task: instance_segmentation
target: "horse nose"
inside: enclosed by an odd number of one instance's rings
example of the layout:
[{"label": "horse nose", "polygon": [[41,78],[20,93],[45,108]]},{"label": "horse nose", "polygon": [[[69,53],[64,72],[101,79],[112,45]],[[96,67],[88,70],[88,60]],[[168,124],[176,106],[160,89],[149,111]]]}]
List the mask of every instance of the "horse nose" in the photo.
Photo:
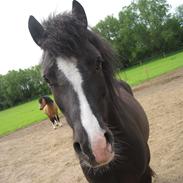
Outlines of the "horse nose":
[{"label": "horse nose", "polygon": [[82,152],[81,146],[79,142],[74,142],[73,146],[75,151],[77,154],[81,154]]},{"label": "horse nose", "polygon": [[[93,163],[95,164],[97,163],[99,165],[107,164],[109,162],[113,159],[114,155],[112,146],[113,140],[112,136],[110,132],[106,131],[105,133],[96,134],[94,138],[91,142],[90,147],[96,163]],[[75,151],[78,155],[83,154],[84,154],[88,156],[88,160],[91,155],[92,154],[86,154],[88,153],[84,152],[86,147],[86,143],[84,148],[83,146],[84,144],[78,141],[75,141],[73,145]],[[87,147],[89,147],[89,143],[87,143]],[[93,159],[92,157],[91,159]]]},{"label": "horse nose", "polygon": [[91,144],[92,150],[93,153],[96,161],[99,165],[101,164],[105,164],[110,162],[114,157],[114,155],[112,145],[112,136],[109,132],[105,132],[103,135],[99,134],[95,137],[95,141]]}]

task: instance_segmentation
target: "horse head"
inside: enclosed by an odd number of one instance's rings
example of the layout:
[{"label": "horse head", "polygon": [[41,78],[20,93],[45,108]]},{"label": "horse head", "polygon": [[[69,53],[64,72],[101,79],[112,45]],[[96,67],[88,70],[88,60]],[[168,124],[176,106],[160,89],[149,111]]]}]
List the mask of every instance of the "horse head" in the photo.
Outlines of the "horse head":
[{"label": "horse head", "polygon": [[106,124],[108,109],[107,110],[109,94],[107,88],[102,66],[103,62],[103,58],[99,50],[92,43],[91,34],[87,27],[88,27],[86,15],[84,9],[78,2],[73,0],[72,13],[53,16],[41,24],[31,15],[29,19],[29,29],[33,39],[37,45],[41,47],[43,51],[42,65],[43,75],[46,81],[50,86],[56,102],[57,104],[64,114],[70,126],[73,128],[74,140],[73,146],[80,159],[84,161],[89,166],[95,167],[102,166],[109,163],[114,158],[113,141],[113,136]]}]

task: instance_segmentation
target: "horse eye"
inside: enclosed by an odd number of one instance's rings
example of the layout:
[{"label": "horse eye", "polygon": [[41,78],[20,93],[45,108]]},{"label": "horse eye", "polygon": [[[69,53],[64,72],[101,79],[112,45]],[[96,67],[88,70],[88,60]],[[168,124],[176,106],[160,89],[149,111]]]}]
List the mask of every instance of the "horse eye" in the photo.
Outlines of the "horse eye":
[{"label": "horse eye", "polygon": [[102,61],[101,57],[98,56],[96,60],[96,71],[100,71],[102,68]]}]

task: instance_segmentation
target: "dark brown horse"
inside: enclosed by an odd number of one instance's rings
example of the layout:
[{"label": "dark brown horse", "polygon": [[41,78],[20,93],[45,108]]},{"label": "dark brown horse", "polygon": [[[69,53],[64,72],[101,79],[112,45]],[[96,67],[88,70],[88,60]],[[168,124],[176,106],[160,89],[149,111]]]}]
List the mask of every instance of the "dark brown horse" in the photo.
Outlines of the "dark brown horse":
[{"label": "dark brown horse", "polygon": [[50,16],[48,19],[41,24],[32,16],[30,16],[29,23],[29,29],[33,39],[37,45],[41,47],[43,51],[42,65],[43,76],[50,86],[57,104],[64,114],[73,131],[73,137],[74,141],[73,146],[80,161],[81,167],[88,182],[93,183],[152,183],[152,172],[149,166],[150,158],[150,153],[148,145],[149,127],[147,118],[143,109],[134,97],[130,86],[124,82],[120,82],[115,79],[111,65],[114,64],[115,59],[111,50],[107,43],[103,40],[95,33],[87,28],[88,27],[86,15],[84,9],[78,2],[74,0],[73,3],[72,12]]},{"label": "dark brown horse", "polygon": [[57,126],[62,126],[62,124],[59,118],[57,105],[54,102],[49,96],[43,96],[39,98],[40,108],[40,110],[43,110],[44,112],[48,117],[52,123],[54,129],[56,129]]}]

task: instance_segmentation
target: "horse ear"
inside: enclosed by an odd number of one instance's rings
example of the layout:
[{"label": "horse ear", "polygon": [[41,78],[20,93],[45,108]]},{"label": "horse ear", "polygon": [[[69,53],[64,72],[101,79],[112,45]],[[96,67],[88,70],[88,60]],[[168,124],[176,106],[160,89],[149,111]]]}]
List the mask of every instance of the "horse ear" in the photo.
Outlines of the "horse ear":
[{"label": "horse ear", "polygon": [[38,46],[41,46],[41,42],[43,38],[44,32],[44,30],[41,24],[32,16],[29,17],[28,26],[29,30],[32,37],[35,42]]},{"label": "horse ear", "polygon": [[85,28],[87,28],[88,25],[87,20],[86,14],[84,10],[84,9],[80,3],[75,0],[73,0],[72,7],[72,13],[75,17],[76,16],[77,19],[82,23]]}]

